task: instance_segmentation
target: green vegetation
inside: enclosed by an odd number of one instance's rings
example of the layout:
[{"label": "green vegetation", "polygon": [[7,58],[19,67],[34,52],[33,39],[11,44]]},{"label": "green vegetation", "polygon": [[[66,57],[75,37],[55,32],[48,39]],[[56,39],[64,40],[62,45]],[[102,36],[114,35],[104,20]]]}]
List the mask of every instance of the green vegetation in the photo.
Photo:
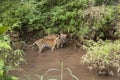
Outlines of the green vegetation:
[{"label": "green vegetation", "polygon": [[[101,40],[97,42],[91,41],[87,41],[87,42],[86,46],[83,46],[84,49],[87,50],[87,54],[82,57],[82,59],[83,63],[87,63],[89,64],[89,68],[91,69],[96,68],[98,69],[100,74],[102,74],[101,70],[102,71],[107,71],[105,72],[110,74],[108,75],[114,75],[114,73],[118,73],[116,74],[120,75],[120,40],[117,40],[113,42],[111,41],[103,41]],[[113,70],[116,69],[115,71]]]},{"label": "green vegetation", "polygon": [[[57,0],[59,1],[53,0],[52,1],[46,0],[16,0],[13,2],[10,0],[7,1],[3,1],[2,4],[1,8],[0,8],[2,13],[0,15],[1,21],[0,19],[1,24],[5,25],[10,26],[13,28],[19,28],[21,33],[19,34],[25,34],[34,30],[39,30],[44,33],[47,34],[55,33],[66,32],[71,34],[82,39],[87,37],[88,39],[93,38],[91,39],[98,37],[97,39],[100,38],[104,38],[106,37],[105,33],[109,30],[112,34],[113,35],[109,34],[107,35],[109,36],[113,37],[119,34],[119,32],[116,33],[117,28],[116,30],[117,25],[116,20],[119,20],[117,21],[118,23],[120,19],[119,14],[120,13],[119,9],[120,5],[114,7],[113,0],[73,0],[75,1],[69,0]],[[103,3],[105,3],[105,6],[102,6]],[[114,34],[113,31],[113,30],[115,30]],[[93,35],[88,35],[88,34],[92,34]]]},{"label": "green vegetation", "polygon": [[5,32],[10,28],[8,27],[0,26],[0,80],[17,80],[17,78],[16,77],[8,76],[7,77],[7,73],[8,71],[13,69],[19,66],[20,62],[23,61],[23,52],[19,50],[15,50],[15,51],[11,48],[10,44],[10,40],[8,36],[4,34],[6,33]]},{"label": "green vegetation", "polygon": [[[4,79],[4,72],[6,76],[6,74],[8,70],[18,67],[21,62],[22,60],[23,62],[23,51],[20,50],[23,46],[20,39],[19,38],[24,36],[30,33],[36,32],[36,34],[39,34],[35,31],[38,31],[41,37],[42,36],[54,33],[66,33],[70,34],[70,38],[77,40],[78,43],[81,42],[86,46],[87,44],[87,53],[83,60],[87,60],[91,62],[84,61],[92,65],[98,63],[99,67],[113,67],[117,68],[118,74],[120,69],[119,66],[116,66],[117,63],[119,60],[119,51],[118,47],[119,41],[109,42],[104,41],[100,42],[93,42],[89,44],[91,45],[85,43],[85,40],[90,40],[99,41],[100,39],[105,40],[109,39],[110,40],[114,40],[119,39],[120,35],[120,7],[119,0],[3,0],[1,1],[0,12],[0,66],[0,76]],[[114,62],[113,57],[117,62]],[[18,39],[16,41],[14,37]],[[21,45],[19,46],[15,46],[19,44]],[[98,52],[97,53],[98,50],[102,50]],[[4,26],[8,26],[9,27],[4,27]],[[111,52],[111,50],[113,51],[115,52]]]}]

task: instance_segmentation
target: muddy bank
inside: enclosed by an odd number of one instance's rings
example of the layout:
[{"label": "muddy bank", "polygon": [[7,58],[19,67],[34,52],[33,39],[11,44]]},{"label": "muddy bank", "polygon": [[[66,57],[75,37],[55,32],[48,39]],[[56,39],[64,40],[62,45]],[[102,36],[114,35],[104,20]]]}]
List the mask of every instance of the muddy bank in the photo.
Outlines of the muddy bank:
[{"label": "muddy bank", "polygon": [[85,54],[86,53],[79,48],[71,47],[66,47],[64,48],[59,49],[55,51],[53,51],[53,52],[48,49],[49,50],[44,50],[44,52],[43,53],[38,55],[37,52],[38,48],[37,50],[36,48],[32,50],[31,48],[27,48],[25,51],[26,53],[25,58],[27,62],[27,64],[22,64],[21,66],[23,69],[23,71],[12,71],[8,74],[13,75],[14,75],[20,78],[20,80],[40,80],[37,76],[36,78],[36,74],[39,75],[39,76],[44,74],[48,69],[59,69],[56,71],[51,71],[45,76],[45,80],[60,80],[61,62],[63,62],[64,71],[63,73],[64,77],[63,75],[63,80],[74,80],[76,79],[72,79],[74,78],[70,76],[68,70],[65,69],[68,68],[69,68],[75,76],[78,76],[76,77],[80,79],[78,80],[119,80],[119,77],[116,76],[112,77],[114,76],[109,77],[111,76],[98,76],[95,71],[90,71],[88,70],[86,65],[82,64],[80,64],[80,62],[81,56]]}]

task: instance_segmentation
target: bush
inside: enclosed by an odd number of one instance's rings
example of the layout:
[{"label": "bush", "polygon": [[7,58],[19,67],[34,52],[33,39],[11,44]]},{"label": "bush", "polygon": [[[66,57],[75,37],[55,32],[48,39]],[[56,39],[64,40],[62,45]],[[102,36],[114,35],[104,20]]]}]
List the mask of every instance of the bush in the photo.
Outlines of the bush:
[{"label": "bush", "polygon": [[86,55],[83,55],[82,58],[83,63],[85,63],[89,64],[89,68],[91,69],[95,68],[99,70],[99,74],[105,74],[103,73],[107,74],[110,73],[108,74],[113,75],[114,73],[118,73],[116,74],[120,75],[120,43],[119,45],[120,41],[120,40],[117,40],[113,42],[111,41],[103,41],[101,40],[97,42],[91,41],[87,41],[87,44],[82,47],[87,51]]},{"label": "bush", "polygon": [[[0,12],[0,25],[8,26],[12,30],[16,30],[20,33],[18,35],[23,34],[22,36],[32,32],[33,31],[39,31],[40,35],[65,32],[66,33],[72,34],[72,37],[74,37],[84,43],[85,39],[98,41],[101,39],[105,40],[108,39],[118,39],[120,36],[120,6],[118,0],[57,0],[59,1],[53,0],[7,0],[1,1]],[[88,51],[87,55],[82,59],[85,60],[89,60],[90,62],[84,61],[86,62],[90,64],[90,65],[97,64],[98,67],[102,65],[102,67],[105,66],[105,68],[108,67],[115,67],[110,64],[116,65],[110,60],[114,58],[110,56],[113,55],[117,61],[119,58],[114,56],[119,56],[118,53],[120,52],[116,51],[117,43],[120,41],[115,41],[114,43],[110,42],[104,43],[106,42],[99,42],[97,43],[93,42],[87,47]],[[15,39],[9,39],[8,36],[2,34],[7,29],[2,27],[1,29],[0,27],[0,35],[1,33],[0,40],[0,46],[1,58],[4,63],[5,66],[18,66],[21,60],[21,53],[23,52],[19,51],[21,50],[15,51],[17,46],[13,46],[15,49],[13,50],[11,49],[10,42],[14,42]],[[16,41],[15,45],[18,45],[20,43],[16,43],[20,41]],[[119,67],[116,67],[118,72],[119,74]],[[117,52],[111,52],[112,49]],[[102,51],[98,52],[96,52],[100,49]],[[110,47],[107,47],[111,45],[114,45]],[[18,36],[16,33],[14,34]],[[117,5],[113,5],[116,4],[117,2]],[[102,47],[103,51],[101,49]],[[12,58],[13,60],[10,59]],[[105,65],[108,64],[107,66]]]},{"label": "bush", "polygon": [[[69,33],[81,40],[85,38],[90,39],[99,40],[99,38],[107,38],[106,36],[114,37],[118,37],[118,31],[116,27],[114,27],[116,24],[116,18],[118,18],[117,21],[119,22],[119,5],[115,6],[112,5],[113,1],[114,0],[73,0],[75,1],[69,0],[61,0],[57,1],[53,0],[29,0],[17,0],[13,1],[2,1],[2,4],[0,8],[1,10],[0,18],[0,22],[4,25],[10,26],[13,28],[18,28],[21,35],[22,34],[27,34],[27,32],[31,32],[35,30],[39,30],[41,32],[40,34],[40,35],[44,35],[42,33],[46,34],[59,33],[64,32]],[[113,34],[106,34],[108,35],[104,34],[109,32],[108,31]],[[103,7],[102,4],[105,4]],[[91,34],[93,35],[88,35]]]},{"label": "bush", "polygon": [[13,69],[19,67],[19,65],[21,62],[22,60],[23,62],[23,52],[19,50],[15,50],[15,51],[11,48],[10,44],[10,40],[8,36],[4,34],[6,33],[5,32],[10,28],[8,27],[0,26],[0,80],[16,80],[17,78],[10,76],[7,75],[7,73],[8,71]]}]

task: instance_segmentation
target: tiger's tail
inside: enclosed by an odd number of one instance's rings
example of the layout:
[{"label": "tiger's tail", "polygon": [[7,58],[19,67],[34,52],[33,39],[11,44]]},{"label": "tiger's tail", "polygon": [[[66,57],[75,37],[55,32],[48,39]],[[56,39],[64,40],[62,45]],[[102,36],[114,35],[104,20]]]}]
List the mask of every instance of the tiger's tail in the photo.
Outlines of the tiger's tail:
[{"label": "tiger's tail", "polygon": [[32,47],[33,46],[37,43],[34,42],[34,43],[30,45],[26,45]]},{"label": "tiger's tail", "polygon": [[29,45],[29,44],[24,43],[25,47],[31,47],[35,45],[37,43],[33,42],[35,43]]}]

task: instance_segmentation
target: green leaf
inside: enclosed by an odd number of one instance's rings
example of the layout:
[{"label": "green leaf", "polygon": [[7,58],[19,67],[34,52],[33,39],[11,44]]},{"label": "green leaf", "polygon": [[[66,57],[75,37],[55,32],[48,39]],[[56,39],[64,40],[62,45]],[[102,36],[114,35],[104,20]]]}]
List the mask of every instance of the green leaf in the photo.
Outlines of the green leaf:
[{"label": "green leaf", "polygon": [[18,80],[19,78],[13,76],[12,75],[11,80]]},{"label": "green leaf", "polygon": [[0,40],[0,48],[4,48],[12,50],[11,46],[6,42],[2,40]]},{"label": "green leaf", "polygon": [[0,35],[1,35],[9,29],[9,27],[1,26],[0,27]]},{"label": "green leaf", "polygon": [[4,71],[3,69],[4,65],[4,62],[1,58],[0,60],[0,76],[2,76]]}]

